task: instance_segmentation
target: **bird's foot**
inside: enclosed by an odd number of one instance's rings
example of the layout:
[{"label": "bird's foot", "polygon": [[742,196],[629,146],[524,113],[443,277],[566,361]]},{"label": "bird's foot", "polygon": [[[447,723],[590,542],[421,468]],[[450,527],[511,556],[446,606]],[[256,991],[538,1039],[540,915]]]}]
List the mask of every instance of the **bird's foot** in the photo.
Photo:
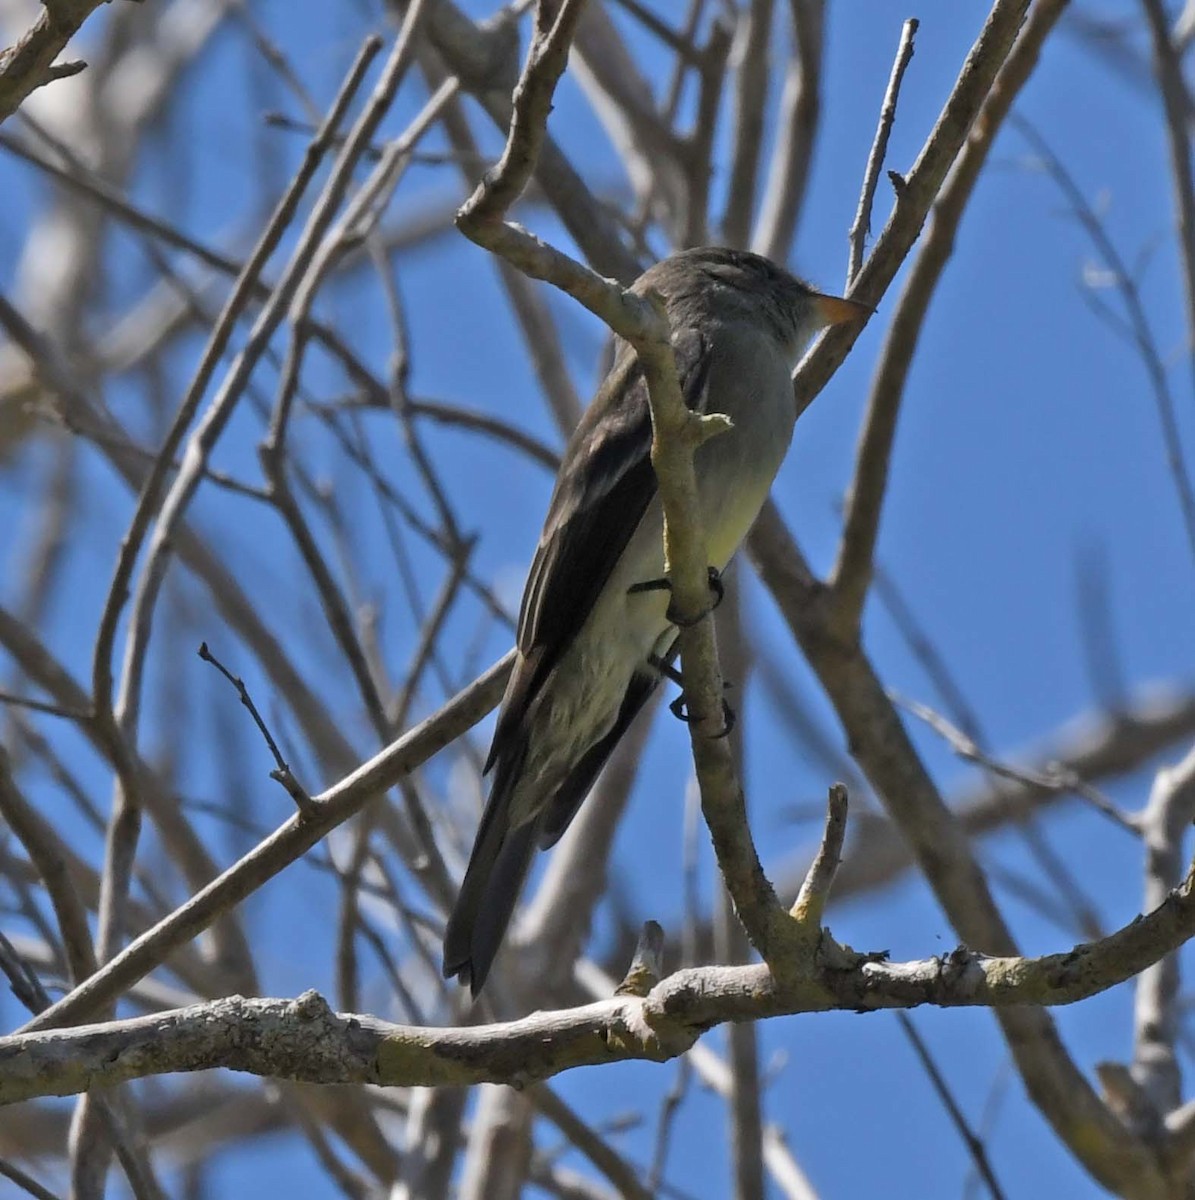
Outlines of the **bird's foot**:
[{"label": "bird's foot", "polygon": [[[651,655],[648,660],[649,664],[663,677],[683,688],[683,677],[680,671],[668,661],[656,655]],[[724,698],[722,702],[724,728],[712,737],[716,740],[727,737],[736,725],[737,715]],[[688,724],[695,719],[686,711],[686,698],[683,692],[669,704],[669,708],[676,718]],[[728,689],[734,685],[729,681],[723,681],[723,689]]]},{"label": "bird's foot", "polygon": [[[722,699],[722,710],[723,728],[715,734],[710,735],[712,740],[719,740],[728,736],[733,730],[737,721],[737,715],[725,699]],[[689,714],[686,709],[686,697],[683,692],[670,703],[669,709],[676,718],[687,724],[691,724],[696,718]]]},{"label": "bird's foot", "polygon": [[[709,589],[714,598],[712,604],[694,620],[683,620],[678,617],[671,601],[666,613],[667,619],[678,627],[687,627],[695,624],[717,608],[724,598],[725,588],[718,569],[711,565],[707,567]],[[666,577],[641,582],[631,585],[627,590],[627,594],[640,594],[655,591],[672,591],[671,583]]]}]

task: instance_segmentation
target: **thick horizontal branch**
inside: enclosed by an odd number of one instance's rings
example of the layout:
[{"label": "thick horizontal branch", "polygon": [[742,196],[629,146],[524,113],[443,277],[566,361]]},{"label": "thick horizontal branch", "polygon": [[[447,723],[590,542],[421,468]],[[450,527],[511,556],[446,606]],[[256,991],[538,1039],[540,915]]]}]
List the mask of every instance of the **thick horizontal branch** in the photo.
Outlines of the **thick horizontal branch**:
[{"label": "thick horizontal branch", "polygon": [[1195,877],[1190,873],[1157,909],[1106,938],[1041,958],[987,957],[961,947],[944,957],[903,963],[874,962],[842,950],[827,937],[806,969],[786,973],[782,986],[764,965],[688,969],[669,976],[642,998],[626,995],[563,1011],[538,1013],[506,1024],[452,1028],[401,1027],[367,1016],[334,1014],[314,991],[293,1000],[231,998],[148,1016],[68,1029],[33,1032],[0,1039],[0,1105],[50,1095],[68,1095],[153,1075],[220,1068],[316,1083],[369,1083],[390,1086],[441,1086],[496,1082],[522,1086],[574,1067],[634,1059],[663,1061],[687,1051],[704,1031],[720,1023],[830,1010],[869,1011],[920,1006],[1054,1006],[1080,1001],[1126,980],[1195,935]]}]

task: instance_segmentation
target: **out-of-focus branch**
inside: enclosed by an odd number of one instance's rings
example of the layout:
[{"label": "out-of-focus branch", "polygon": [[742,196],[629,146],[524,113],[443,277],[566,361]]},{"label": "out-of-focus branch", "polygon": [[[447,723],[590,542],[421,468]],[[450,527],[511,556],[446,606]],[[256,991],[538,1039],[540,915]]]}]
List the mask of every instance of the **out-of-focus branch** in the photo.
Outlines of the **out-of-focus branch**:
[{"label": "out-of-focus branch", "polygon": [[982,1139],[975,1133],[915,1025],[906,1013],[897,1013],[899,1022],[932,1085],[965,1147],[970,1154],[979,1177],[984,1181],[992,1200],[1006,1200],[1004,1191],[998,1184]]},{"label": "out-of-focus branch", "polygon": [[[1181,29],[1171,33],[1165,8],[1160,0],[1141,0],[1152,42],[1154,74],[1160,91],[1164,111],[1177,225],[1177,240],[1182,267],[1187,314],[1188,341],[1195,336],[1195,172],[1193,168],[1190,135],[1192,97],[1184,75],[1180,47]],[[1187,358],[1195,379],[1195,360],[1188,345]]]},{"label": "out-of-focus branch", "polygon": [[772,39],[773,0],[752,0],[740,8],[732,60],[735,76],[734,101],[730,124],[734,139],[728,183],[727,202],[721,225],[723,237],[727,244],[740,247],[748,244],[755,212],[755,201],[768,85],[770,77],[767,62]]},{"label": "out-of-focus branch", "polygon": [[528,1098],[537,1111],[551,1122],[616,1188],[621,1200],[652,1200],[652,1193],[646,1189],[632,1166],[616,1152],[607,1139],[587,1124],[549,1086],[541,1085],[528,1090]]},{"label": "out-of-focus branch", "polygon": [[681,143],[657,110],[649,83],[603,5],[587,4],[577,27],[575,74],[614,145],[640,204],[657,214],[676,239],[682,233],[689,204]]},{"label": "out-of-focus branch", "polygon": [[466,1089],[413,1089],[409,1094],[410,1100],[401,1177],[392,1194],[394,1200],[420,1200],[424,1197],[447,1195],[458,1151],[465,1107],[468,1095]]},{"label": "out-of-focus branch", "polygon": [[512,1088],[489,1086],[482,1089],[464,1159],[459,1194],[461,1200],[520,1200],[530,1167],[532,1147],[531,1137],[532,1111],[527,1098]]},{"label": "out-of-focus branch", "polygon": [[19,791],[11,774],[7,755],[0,747],[0,816],[22,846],[37,870],[54,909],[72,983],[77,985],[94,972],[96,962],[85,908],[75,888],[61,844],[53,829]]},{"label": "out-of-focus branch", "polygon": [[821,112],[822,65],[824,52],[825,0],[790,0],[795,48],[787,67],[777,120],[777,128],[767,181],[752,239],[752,249],[780,263],[788,260],[810,177]]},{"label": "out-of-focus branch", "polygon": [[[505,9],[499,19],[483,28],[469,20],[448,0],[434,0],[428,12],[428,36],[450,71],[459,77],[465,90],[474,95],[504,136],[510,128],[512,116],[512,90],[517,78],[517,37],[512,10]],[[545,135],[535,167],[536,179],[569,233],[596,271],[628,284],[640,271],[639,265],[623,245],[613,220],[593,196],[556,143]]]},{"label": "out-of-focus branch", "polygon": [[1032,775],[1023,767],[1011,766],[996,759],[982,749],[972,738],[941,715],[927,706],[890,691],[889,695],[894,703],[925,723],[945,740],[955,754],[965,760],[983,767],[994,776],[1009,779],[1023,785],[1079,795],[1103,815],[1128,832],[1135,834],[1141,830],[1138,818],[1122,811],[1105,796],[1078,776],[1063,774],[1054,763],[1040,775]]},{"label": "out-of-focus branch", "polygon": [[714,151],[719,109],[727,74],[726,66],[732,43],[730,32],[721,21],[715,20],[711,26],[706,44],[701,50],[697,68],[697,98],[692,127],[684,140],[684,162],[687,185],[685,209],[679,233],[680,244],[688,246],[704,244],[709,241],[709,204],[711,184],[715,173]]},{"label": "out-of-focus branch", "polygon": [[1192,1165],[1195,1161],[1195,1100],[1191,1100],[1168,1115],[1165,1121],[1165,1128],[1170,1137],[1169,1149],[1176,1163],[1181,1164],[1180,1170],[1190,1171]]},{"label": "out-of-focus branch", "polygon": [[764,1129],[763,1150],[764,1161],[774,1182],[786,1200],[819,1200],[818,1194],[793,1155],[787,1143],[783,1129],[770,1122]]},{"label": "out-of-focus branch", "polygon": [[[536,283],[528,279],[503,259],[498,259],[499,275],[557,428],[567,438],[580,419],[582,406],[568,372],[558,329],[543,295],[538,292]],[[475,188],[481,177],[479,149],[461,103],[455,98],[445,108],[441,124],[456,154],[461,174],[470,188]],[[436,56],[424,52],[421,65],[429,80],[448,79]]]},{"label": "out-of-focus branch", "polygon": [[0,1160],[0,1175],[14,1183],[25,1193],[37,1200],[58,1200],[57,1196],[31,1176],[13,1164]]},{"label": "out-of-focus branch", "polygon": [[[173,794],[160,783],[146,764],[123,744],[107,737],[92,719],[78,721],[78,728],[100,754],[113,761],[124,755],[143,782],[142,793],[151,815],[171,855],[190,884],[198,889],[216,875],[215,865]],[[26,627],[0,606],[0,642],[25,672],[60,703],[75,709],[85,710],[88,706],[86,695],[78,684]],[[254,978],[248,948],[235,922],[220,921],[214,941],[219,949],[218,959],[228,974],[218,986],[235,986],[248,991]],[[184,976],[192,986],[196,986],[196,975],[188,972]]]},{"label": "out-of-focus branch", "polygon": [[[128,182],[147,126],[166,117],[185,67],[198,59],[228,9],[217,0],[184,0],[186,18],[171,20],[166,14],[182,16],[183,5],[120,4],[92,29],[99,34],[91,49],[91,68],[75,83],[46,91],[25,105],[20,115],[57,159],[74,167],[83,159],[111,186],[118,187]],[[66,195],[56,194],[39,207],[29,236],[25,241],[15,275],[14,294],[36,328],[48,331],[61,351],[75,355],[88,343],[90,331],[85,315],[108,271],[106,227],[101,212]],[[0,395],[0,458],[18,448],[31,428],[28,411],[23,411],[19,395]],[[7,348],[0,346],[0,377],[9,377],[15,364]],[[120,104],[109,102],[119,94]]]},{"label": "out-of-focus branch", "polygon": [[[1179,962],[1173,953],[1143,971],[1136,984],[1134,1012],[1134,1054],[1131,1076],[1143,1090],[1159,1121],[1178,1108],[1182,1101],[1180,1072],[1176,1051],[1179,1028]],[[1151,907],[1178,885],[1182,872],[1182,843],[1195,815],[1195,750],[1191,750],[1178,765],[1158,771],[1146,808],[1141,815],[1146,854],[1144,906]]]},{"label": "out-of-focus branch", "polygon": [[1126,320],[1113,322],[1135,347],[1148,378],[1158,414],[1167,462],[1174,484],[1190,552],[1195,558],[1195,491],[1185,459],[1180,427],[1164,361],[1150,324],[1134,274],[1119,252],[1101,217],[1087,200],[1067,168],[1032,124],[1018,113],[1010,119],[1041,158],[1044,168],[1063,194],[1075,218],[1085,231],[1112,274],[1114,285],[1124,303]]}]

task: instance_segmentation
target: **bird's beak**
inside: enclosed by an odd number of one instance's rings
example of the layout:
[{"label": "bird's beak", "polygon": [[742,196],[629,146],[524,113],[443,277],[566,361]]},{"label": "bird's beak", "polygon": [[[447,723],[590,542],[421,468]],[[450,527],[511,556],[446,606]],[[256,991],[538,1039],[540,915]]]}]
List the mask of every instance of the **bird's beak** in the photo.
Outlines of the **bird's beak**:
[{"label": "bird's beak", "polygon": [[827,326],[862,322],[875,311],[869,306],[856,301],[824,294],[814,294],[815,310],[823,324]]}]

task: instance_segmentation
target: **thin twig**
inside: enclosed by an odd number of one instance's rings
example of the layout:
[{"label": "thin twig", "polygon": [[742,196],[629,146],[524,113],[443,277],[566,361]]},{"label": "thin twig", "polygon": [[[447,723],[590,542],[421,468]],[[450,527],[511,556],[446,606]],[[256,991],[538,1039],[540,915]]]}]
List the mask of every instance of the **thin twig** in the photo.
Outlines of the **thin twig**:
[{"label": "thin twig", "polygon": [[302,814],[310,814],[313,802],[311,796],[301,785],[284,759],[269,729],[253,701],[242,679],[234,675],[211,652],[206,642],[202,642],[197,652],[200,659],[214,666],[234,687],[243,706],[247,709],[258,728],[276,764],[276,769],[270,772],[270,777],[281,784],[294,801]]},{"label": "thin twig", "polygon": [[[499,275],[521,335],[557,429],[566,437],[573,432],[584,408],[569,375],[558,328],[548,305],[534,283],[504,260],[499,259]],[[475,189],[483,174],[482,158],[463,106],[458,99],[446,106],[440,123],[456,154],[462,177],[470,189]],[[430,81],[436,77],[429,67],[424,67]]]},{"label": "thin twig", "polygon": [[940,700],[965,734],[977,743],[982,740],[979,718],[950,669],[943,655],[918,620],[891,573],[877,562],[874,574],[874,588],[878,601],[885,610],[937,693]]},{"label": "thin twig", "polygon": [[[911,363],[925,325],[929,305],[955,246],[957,231],[995,139],[1010,108],[1038,62],[1041,48],[1066,7],[1066,0],[1045,0],[1035,4],[1027,22],[1009,47],[963,138],[935,190],[931,225],[916,255],[885,337],[881,357],[872,382],[846,504],[842,536],[829,583],[836,598],[831,610],[836,634],[846,642],[857,637],[870,585],[898,422]],[[894,227],[898,227],[923,174],[929,149],[941,127],[941,122],[909,174],[892,215],[851,289],[858,293],[873,270]],[[989,29],[1001,5],[996,4],[989,18]],[[871,299],[866,292],[854,298]]]},{"label": "thin twig", "polygon": [[615,3],[626,11],[666,46],[676,54],[679,60],[690,66],[699,66],[700,54],[693,45],[688,26],[682,34],[675,31],[657,16],[636,0],[615,0]]},{"label": "thin twig", "polygon": [[76,986],[95,972],[96,962],[86,911],[68,866],[66,849],[53,828],[19,790],[11,773],[8,757],[0,747],[0,814],[37,870],[54,911],[71,981]]},{"label": "thin twig", "polygon": [[878,125],[866,165],[863,183],[855,217],[849,232],[849,259],[846,283],[849,290],[862,267],[866,240],[870,233],[871,214],[892,128],[895,120],[900,90],[904,75],[914,54],[914,39],[919,26],[918,18],[909,18],[904,22],[895,58],[882,103]]},{"label": "thin twig", "polygon": [[[1031,0],[994,0],[983,26],[966,59],[948,99],[901,189],[892,213],[852,287],[850,298],[866,304],[877,305],[903,263],[922,229],[927,212],[938,199],[941,187],[967,138],[980,109],[996,95],[993,84],[1015,43]],[[798,416],[809,406],[844,360],[863,329],[859,324],[838,326],[828,331],[808,354],[793,377]]]}]

